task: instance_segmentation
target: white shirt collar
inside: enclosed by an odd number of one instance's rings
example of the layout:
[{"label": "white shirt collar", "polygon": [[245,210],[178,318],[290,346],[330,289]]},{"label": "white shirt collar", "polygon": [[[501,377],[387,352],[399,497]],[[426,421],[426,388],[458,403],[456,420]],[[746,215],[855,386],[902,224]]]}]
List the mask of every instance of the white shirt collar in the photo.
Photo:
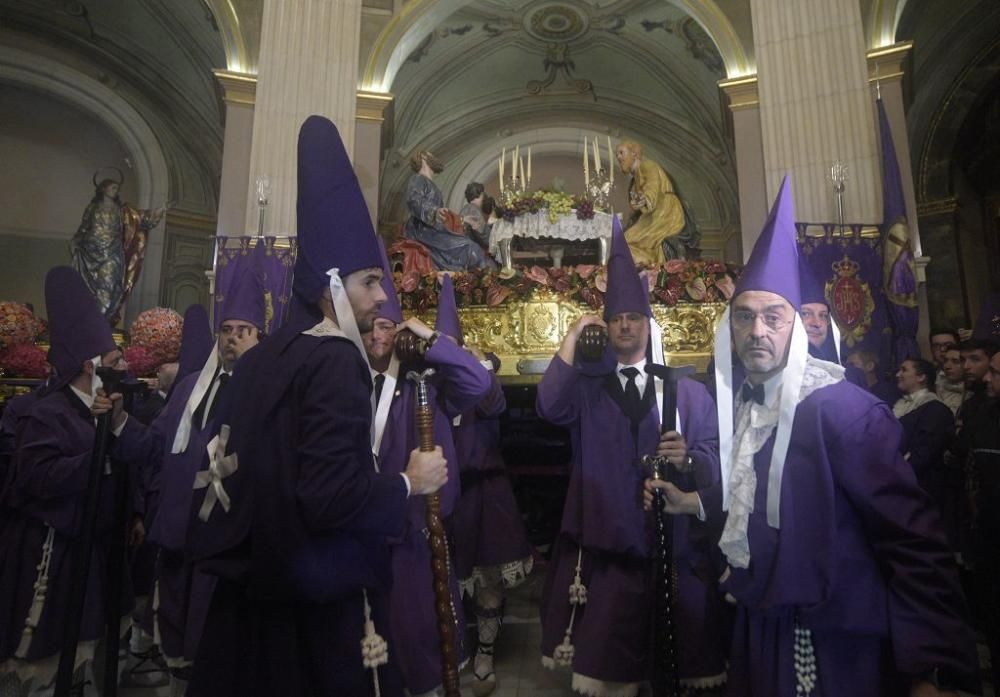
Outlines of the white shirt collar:
[{"label": "white shirt collar", "polygon": [[74,394],[83,402],[88,409],[92,407],[94,401],[94,397],[90,394],[82,391],[78,389],[73,385],[69,385]]},{"label": "white shirt collar", "polygon": [[635,381],[640,394],[643,394],[645,390],[647,375],[644,369],[648,361],[644,356],[640,361],[632,364],[617,363],[616,368],[616,374],[623,389],[627,383],[627,377],[620,372],[625,368],[634,367],[639,371]]},{"label": "white shirt collar", "polygon": [[[773,410],[777,408],[780,395],[780,389],[782,385],[784,371],[780,371],[775,375],[768,379],[763,383],[764,391],[764,402],[763,406],[769,410]],[[736,392],[737,406],[742,398],[740,390]],[[749,379],[745,382],[749,385]]]}]

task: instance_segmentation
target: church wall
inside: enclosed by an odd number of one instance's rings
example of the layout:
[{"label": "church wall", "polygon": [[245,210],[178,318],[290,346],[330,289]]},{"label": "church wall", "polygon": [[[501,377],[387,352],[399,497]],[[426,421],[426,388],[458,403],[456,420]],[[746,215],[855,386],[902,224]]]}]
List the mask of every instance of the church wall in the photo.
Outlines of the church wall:
[{"label": "church wall", "polygon": [[94,117],[62,101],[32,90],[0,82],[0,162],[4,163],[0,170],[0,299],[33,301],[38,312],[44,314],[43,285],[45,272],[53,265],[70,263],[68,245],[94,192],[92,177],[98,167],[112,165],[122,168],[126,177],[122,192],[123,200],[135,200],[136,182],[131,179],[125,161],[130,153],[110,129]]}]

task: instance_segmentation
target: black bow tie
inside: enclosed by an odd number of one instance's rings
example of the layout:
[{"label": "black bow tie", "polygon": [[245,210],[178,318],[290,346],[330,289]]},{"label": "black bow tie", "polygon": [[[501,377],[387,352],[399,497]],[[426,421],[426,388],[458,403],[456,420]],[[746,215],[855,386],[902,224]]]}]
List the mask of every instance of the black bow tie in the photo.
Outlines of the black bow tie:
[{"label": "black bow tie", "polygon": [[742,387],[742,397],[744,401],[754,400],[759,405],[764,405],[765,394],[764,385],[762,384],[753,385],[749,383],[744,383]]}]

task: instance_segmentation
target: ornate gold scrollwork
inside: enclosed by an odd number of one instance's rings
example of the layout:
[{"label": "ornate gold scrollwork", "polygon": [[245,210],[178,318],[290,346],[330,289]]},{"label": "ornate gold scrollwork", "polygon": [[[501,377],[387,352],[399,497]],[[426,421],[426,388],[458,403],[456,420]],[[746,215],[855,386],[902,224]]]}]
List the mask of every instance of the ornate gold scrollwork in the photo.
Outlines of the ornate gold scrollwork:
[{"label": "ornate gold scrollwork", "polygon": [[[504,304],[492,307],[480,306],[460,308],[459,315],[467,343],[487,352],[495,353],[501,360],[500,378],[506,382],[521,383],[538,381],[543,364],[554,355],[570,326],[583,314],[592,310],[584,305],[566,301],[547,289],[541,289],[528,302]],[[653,305],[654,317],[662,328],[667,362],[673,365],[693,364],[704,371],[712,352],[716,325],[725,308],[723,303],[692,304],[672,306]],[[433,325],[436,311],[430,310],[419,315],[423,321]]]}]

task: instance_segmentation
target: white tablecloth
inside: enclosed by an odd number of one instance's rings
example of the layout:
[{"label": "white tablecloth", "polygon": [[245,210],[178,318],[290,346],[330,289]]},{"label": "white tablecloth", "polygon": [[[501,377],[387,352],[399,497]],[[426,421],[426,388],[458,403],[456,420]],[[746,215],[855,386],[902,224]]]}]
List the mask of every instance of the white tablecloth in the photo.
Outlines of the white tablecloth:
[{"label": "white tablecloth", "polygon": [[584,241],[611,236],[612,217],[609,213],[595,212],[594,218],[587,220],[579,220],[574,212],[560,216],[555,223],[550,222],[547,210],[533,214],[529,213],[516,217],[512,223],[501,219],[494,224],[491,232],[490,253],[495,256],[499,255],[499,242],[516,237],[541,238],[553,238],[576,241]]}]

